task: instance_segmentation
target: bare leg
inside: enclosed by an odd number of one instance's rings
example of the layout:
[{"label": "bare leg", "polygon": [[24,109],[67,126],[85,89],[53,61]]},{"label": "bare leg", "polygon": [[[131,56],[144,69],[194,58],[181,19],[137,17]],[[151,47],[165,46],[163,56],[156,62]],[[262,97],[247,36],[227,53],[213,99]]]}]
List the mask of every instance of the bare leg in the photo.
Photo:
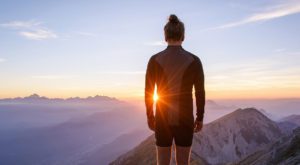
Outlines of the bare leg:
[{"label": "bare leg", "polygon": [[177,165],[189,165],[190,163],[190,157],[191,147],[188,147],[176,146],[176,159]]},{"label": "bare leg", "polygon": [[164,147],[156,146],[157,152],[157,165],[168,165],[170,164],[171,154],[171,147]]}]

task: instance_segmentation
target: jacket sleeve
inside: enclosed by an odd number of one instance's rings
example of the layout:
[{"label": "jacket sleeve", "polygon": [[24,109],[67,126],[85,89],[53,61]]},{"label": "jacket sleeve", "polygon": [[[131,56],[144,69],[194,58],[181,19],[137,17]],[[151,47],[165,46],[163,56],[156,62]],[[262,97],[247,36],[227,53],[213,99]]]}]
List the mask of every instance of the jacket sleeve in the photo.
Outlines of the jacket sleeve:
[{"label": "jacket sleeve", "polygon": [[151,57],[148,63],[146,72],[145,81],[145,99],[146,111],[147,117],[148,119],[152,119],[154,118],[153,105],[154,101],[153,98],[155,86],[156,80],[156,75],[155,70],[154,59],[155,58]]},{"label": "jacket sleeve", "polygon": [[204,78],[204,73],[201,61],[200,60],[197,56],[196,58],[195,65],[195,69],[194,86],[195,90],[196,104],[197,109],[196,112],[196,120],[199,121],[203,121],[204,114],[205,100],[205,95]]}]

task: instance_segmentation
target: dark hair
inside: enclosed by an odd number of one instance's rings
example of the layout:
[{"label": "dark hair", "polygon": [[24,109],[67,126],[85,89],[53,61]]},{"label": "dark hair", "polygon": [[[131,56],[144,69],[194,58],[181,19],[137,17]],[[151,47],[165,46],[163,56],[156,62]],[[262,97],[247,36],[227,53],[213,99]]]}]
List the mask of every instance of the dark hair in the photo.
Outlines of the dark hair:
[{"label": "dark hair", "polygon": [[180,21],[176,15],[172,14],[169,17],[168,21],[164,27],[165,39],[167,40],[180,41],[184,39],[184,32],[185,30],[183,22]]}]

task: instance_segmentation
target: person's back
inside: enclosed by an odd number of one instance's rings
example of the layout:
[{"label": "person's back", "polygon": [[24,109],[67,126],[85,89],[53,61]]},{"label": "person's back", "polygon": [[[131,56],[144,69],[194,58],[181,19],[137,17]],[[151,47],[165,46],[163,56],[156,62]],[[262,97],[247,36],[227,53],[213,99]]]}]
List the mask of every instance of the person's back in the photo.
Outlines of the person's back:
[{"label": "person's back", "polygon": [[[168,44],[167,48],[151,57],[148,63],[145,82],[145,100],[149,127],[155,132],[157,151],[157,160],[158,164],[169,164],[173,139],[175,140],[176,148],[176,156],[177,164],[188,164],[193,135],[193,131],[197,132],[201,130],[203,121],[205,99],[204,80],[204,75],[202,65],[200,59],[191,53],[183,49],[181,43],[184,39],[184,26],[175,15],[171,15],[169,21],[165,27],[165,37]],[[194,124],[192,91],[194,85],[195,89],[197,110],[197,117]],[[155,84],[157,87],[157,93],[160,99],[156,101],[156,112],[155,117],[153,111],[153,97]]]}]

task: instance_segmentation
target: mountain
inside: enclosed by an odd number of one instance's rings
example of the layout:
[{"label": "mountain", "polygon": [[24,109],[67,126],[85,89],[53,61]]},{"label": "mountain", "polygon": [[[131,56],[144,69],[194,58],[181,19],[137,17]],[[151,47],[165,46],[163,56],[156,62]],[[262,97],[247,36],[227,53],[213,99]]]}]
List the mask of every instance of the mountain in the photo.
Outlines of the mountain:
[{"label": "mountain", "polygon": [[[130,149],[150,133],[140,132],[131,133],[133,130],[140,129],[146,130],[145,116],[144,112],[137,109],[116,109],[114,110],[94,113],[90,115],[74,118],[59,124],[48,126],[14,131],[13,129],[0,131],[0,145],[2,148],[0,151],[0,164],[42,164],[79,164],[87,154],[96,151],[93,158],[97,155],[98,149],[102,149],[106,146],[111,147],[103,151],[107,152],[106,158],[114,158],[122,152]],[[134,135],[129,144],[121,147],[122,148],[113,147],[117,139],[124,140],[120,145],[126,144],[126,140]],[[131,142],[135,139],[135,143]]]},{"label": "mountain", "polygon": [[282,134],[279,128],[276,123],[268,118],[256,109],[252,108],[248,108],[244,109],[239,109],[225,116],[218,119],[204,127],[202,132],[195,136],[193,148],[194,152],[207,162],[209,164],[224,164],[229,162],[233,162],[239,160],[244,157],[253,152],[258,148],[263,146],[279,138]]},{"label": "mountain", "polygon": [[80,164],[84,165],[85,164],[92,165],[107,164],[115,159],[122,154],[127,152],[131,149],[137,145],[144,139],[148,136],[150,131],[146,129],[142,129],[144,130],[135,130],[131,132],[127,133],[125,133],[121,135],[111,142],[103,145],[90,152],[85,154],[82,158]]},{"label": "mountain", "polygon": [[[212,122],[205,125],[200,133],[194,135],[191,157],[191,164],[226,164],[232,162],[236,162],[246,157],[257,150],[275,141],[280,138],[283,134],[275,122],[271,120],[255,108],[246,108],[244,109],[238,109]],[[156,164],[155,155],[155,140],[153,134],[132,150],[116,159],[115,161],[111,162],[111,165],[136,165],[149,164]]]},{"label": "mountain", "polygon": [[281,119],[283,115],[284,116],[295,114],[300,114],[300,108],[299,110],[300,104],[300,98],[292,98],[272,99],[267,98],[265,99],[227,99],[215,100],[219,103],[223,105],[232,105],[236,106],[240,108],[250,107],[254,106],[259,109],[263,109],[272,114],[272,118],[270,119],[277,120]]},{"label": "mountain", "polygon": [[292,134],[294,129],[298,127],[300,125],[295,124],[291,122],[285,121],[280,121],[282,122],[278,122],[278,125],[282,132],[287,135],[291,135]]},{"label": "mountain", "polygon": [[277,141],[259,150],[247,157],[238,163],[240,165],[263,165],[267,164],[286,165],[296,165],[300,164],[300,127],[294,129],[292,135],[285,136],[280,139]]},{"label": "mountain", "polygon": [[133,149],[117,158],[116,160],[109,164],[110,165],[145,165],[147,164],[152,165],[156,164],[156,160],[154,140],[154,135],[152,135],[142,142],[137,146]]},{"label": "mountain", "polygon": [[95,95],[97,96],[89,96],[85,98],[75,97],[65,98],[67,99],[59,98],[49,98],[44,96],[40,96],[37,94],[32,94],[32,95],[24,97],[8,98],[0,99],[0,105],[3,104],[47,104],[51,103],[66,104],[76,104],[81,103],[79,104],[87,103],[92,104],[92,103],[107,102],[123,102],[113,97],[103,96]]},{"label": "mountain", "polygon": [[271,113],[263,109],[257,109],[267,117],[272,120],[276,120],[276,116],[275,116]]},{"label": "mountain", "polygon": [[237,107],[233,106],[228,106],[222,105],[213,100],[206,100],[206,101],[205,105],[206,109],[219,110],[232,110],[232,109]]},{"label": "mountain", "polygon": [[283,133],[284,132],[285,134],[289,134],[293,133],[293,129],[294,129],[300,126],[300,115],[297,115],[293,114],[295,115],[290,115],[279,120],[278,123],[279,126]]},{"label": "mountain", "polygon": [[0,110],[22,110],[26,109],[33,110],[40,110],[44,109],[51,110],[81,110],[83,109],[87,111],[90,110],[96,111],[103,110],[110,110],[112,107],[115,108],[118,106],[120,109],[125,106],[128,107],[129,103],[115,98],[114,97],[102,96],[97,95],[93,97],[91,96],[85,98],[75,97],[65,98],[67,99],[59,98],[49,98],[42,96],[37,95],[39,94],[33,94],[31,95],[26,97],[22,97],[10,98],[0,99]]},{"label": "mountain", "polygon": [[296,125],[300,126],[300,115],[294,115],[296,114],[292,115],[282,118],[280,121],[284,121],[296,124]]},{"label": "mountain", "polygon": [[131,103],[116,99],[111,97],[103,96],[86,97],[86,98],[73,97],[64,99],[60,98],[49,98],[36,94],[32,94],[32,95],[25,97],[8,98],[4,99],[0,99],[0,130],[12,130],[28,128],[35,127],[42,127],[60,123],[64,122],[71,118],[77,117],[81,117],[93,114],[94,113],[108,111],[112,110],[129,109],[137,109],[137,107]]}]

